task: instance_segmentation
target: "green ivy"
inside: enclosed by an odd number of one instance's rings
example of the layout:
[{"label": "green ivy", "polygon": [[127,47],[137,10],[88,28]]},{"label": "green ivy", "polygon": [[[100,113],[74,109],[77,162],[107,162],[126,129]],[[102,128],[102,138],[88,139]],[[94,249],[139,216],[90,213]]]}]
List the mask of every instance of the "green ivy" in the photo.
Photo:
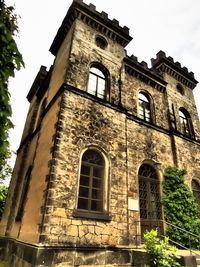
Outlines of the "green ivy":
[{"label": "green ivy", "polygon": [[9,189],[5,186],[0,186],[0,218],[1,218],[5,204],[7,194],[8,190]]},{"label": "green ivy", "polygon": [[174,246],[170,246],[169,244],[169,240],[166,236],[163,240],[160,240],[157,236],[157,231],[155,230],[151,230],[150,232],[146,231],[144,235],[145,244],[144,247],[146,251],[147,255],[147,265],[142,266],[145,267],[181,267],[181,266],[178,261],[180,257],[176,254],[177,248]]},{"label": "green ivy", "polygon": [[[171,166],[166,169],[164,175],[163,189],[164,195],[162,199],[162,203],[164,207],[165,218],[167,222],[177,226],[185,230],[193,233],[199,236],[200,234],[200,221],[198,217],[198,210],[196,202],[192,193],[190,189],[184,182],[184,176],[187,172],[185,169],[181,170]],[[190,241],[188,234],[172,226],[168,225],[167,228],[167,234],[169,238],[185,247],[189,248],[191,243],[192,248],[196,249],[200,249],[200,239],[193,237],[192,236]]]},{"label": "green ivy", "polygon": [[15,71],[20,69],[24,65],[23,61],[22,56],[18,50],[17,44],[14,39],[15,34],[18,32],[17,17],[12,6],[6,7],[4,0],[0,0],[0,172],[5,164],[8,157],[9,151],[8,134],[8,130],[13,127],[13,125],[10,119],[12,112],[10,102],[10,94],[8,88],[8,82],[10,77],[14,77]]}]

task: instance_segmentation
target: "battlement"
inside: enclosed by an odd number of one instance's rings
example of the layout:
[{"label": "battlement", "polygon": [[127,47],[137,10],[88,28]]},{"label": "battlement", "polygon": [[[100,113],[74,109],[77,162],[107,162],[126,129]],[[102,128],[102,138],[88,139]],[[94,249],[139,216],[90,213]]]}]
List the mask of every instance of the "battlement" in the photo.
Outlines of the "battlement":
[{"label": "battlement", "polygon": [[188,70],[185,66],[183,68],[180,63],[175,61],[174,60],[173,58],[169,56],[167,57],[165,52],[161,51],[160,51],[156,54],[156,58],[154,59],[153,57],[151,60],[152,65],[152,69],[156,70],[162,72],[160,73],[166,72],[175,77],[181,82],[183,83],[192,89],[195,87],[198,82],[195,80],[194,73],[189,71]]},{"label": "battlement", "polygon": [[83,21],[90,26],[95,29],[113,39],[119,43],[124,47],[133,39],[129,34],[129,28],[125,26],[123,27],[119,25],[119,21],[115,19],[109,19],[107,13],[103,11],[101,13],[96,10],[96,6],[92,4],[88,5],[81,0],[73,0],[73,1],[60,27],[56,35],[50,48],[50,52],[55,56],[59,48],[67,33],[71,27],[73,23],[77,18]]}]

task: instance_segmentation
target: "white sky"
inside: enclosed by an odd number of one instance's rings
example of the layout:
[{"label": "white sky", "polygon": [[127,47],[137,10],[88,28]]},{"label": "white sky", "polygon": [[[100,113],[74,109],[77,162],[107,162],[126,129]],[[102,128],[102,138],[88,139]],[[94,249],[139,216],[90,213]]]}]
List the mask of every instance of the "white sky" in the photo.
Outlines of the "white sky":
[{"label": "white sky", "polygon": [[[150,65],[150,59],[155,57],[156,53],[160,50],[165,51],[167,56],[171,56],[183,66],[187,67],[189,71],[194,71],[196,80],[200,81],[200,0],[122,0],[84,0],[87,4],[91,3],[96,5],[98,11],[105,11],[108,15],[110,19],[114,18],[118,20],[121,26],[126,26],[130,28],[130,35],[134,38],[127,47],[128,55],[133,54],[138,57],[139,61],[145,61]],[[11,101],[13,112],[12,120],[16,127],[10,133],[10,137],[11,149],[16,151],[19,145],[28,107],[28,103],[26,96],[41,65],[45,65],[48,69],[52,63],[54,58],[49,51],[50,46],[57,31],[72,1],[68,0],[6,0],[7,4],[15,5],[16,13],[20,15],[19,24],[20,31],[17,40],[18,47],[23,56],[25,63],[25,68],[16,73],[15,78],[10,80],[10,85]],[[194,90],[196,102],[199,107],[200,114],[200,85],[196,85],[198,87]]]}]

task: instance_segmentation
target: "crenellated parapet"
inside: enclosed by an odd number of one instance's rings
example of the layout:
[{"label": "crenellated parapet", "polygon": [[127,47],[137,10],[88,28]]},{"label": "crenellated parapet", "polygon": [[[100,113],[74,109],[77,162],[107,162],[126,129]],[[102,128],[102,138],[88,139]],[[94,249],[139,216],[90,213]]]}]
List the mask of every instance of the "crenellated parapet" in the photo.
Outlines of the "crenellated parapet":
[{"label": "crenellated parapet", "polygon": [[193,72],[189,72],[187,68],[186,67],[182,67],[180,63],[179,62],[175,62],[173,58],[169,56],[167,57],[165,53],[166,52],[160,51],[157,54],[155,59],[151,59],[152,66],[152,70],[155,70],[161,73],[161,74],[166,73],[167,73],[177,79],[177,80],[191,89],[194,89],[197,83],[198,83],[195,78]]},{"label": "crenellated parapet", "polygon": [[54,55],[56,55],[59,48],[73,23],[77,19],[79,19],[101,33],[107,36],[120,44],[124,47],[133,39],[129,34],[129,28],[125,26],[123,27],[120,26],[118,20],[114,19],[109,19],[108,14],[103,11],[101,13],[96,10],[96,6],[92,4],[87,5],[81,0],[74,0],[67,13],[56,35],[50,48],[50,52]]},{"label": "crenellated parapet", "polygon": [[162,74],[161,76],[160,73],[153,69],[148,67],[148,65],[145,61],[139,62],[137,57],[133,55],[129,56],[131,57],[127,56],[128,57],[124,58],[125,68],[125,72],[135,77],[145,83],[155,88],[160,91],[164,91],[167,84],[167,82],[163,80]]}]

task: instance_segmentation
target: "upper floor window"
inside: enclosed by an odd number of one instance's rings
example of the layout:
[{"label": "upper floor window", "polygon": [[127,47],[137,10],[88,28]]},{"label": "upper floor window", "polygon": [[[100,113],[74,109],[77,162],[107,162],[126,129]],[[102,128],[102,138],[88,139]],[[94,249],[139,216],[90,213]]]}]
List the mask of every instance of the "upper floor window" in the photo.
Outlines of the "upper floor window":
[{"label": "upper floor window", "polygon": [[182,85],[178,84],[177,85],[176,87],[177,89],[180,94],[184,95],[184,89]]},{"label": "upper floor window", "polygon": [[95,65],[90,68],[89,76],[87,92],[91,94],[102,99],[106,99],[106,95],[108,90],[108,76],[106,72],[102,69]]},{"label": "upper floor window", "polygon": [[150,122],[152,121],[151,114],[151,110],[150,101],[149,97],[145,94],[143,93],[139,93],[138,98],[138,114],[139,118],[143,119],[145,121]]},{"label": "upper floor window", "polygon": [[190,137],[192,136],[192,126],[191,119],[189,114],[186,110],[182,109],[179,109],[179,116],[181,129],[181,133],[182,133],[187,136]]}]

